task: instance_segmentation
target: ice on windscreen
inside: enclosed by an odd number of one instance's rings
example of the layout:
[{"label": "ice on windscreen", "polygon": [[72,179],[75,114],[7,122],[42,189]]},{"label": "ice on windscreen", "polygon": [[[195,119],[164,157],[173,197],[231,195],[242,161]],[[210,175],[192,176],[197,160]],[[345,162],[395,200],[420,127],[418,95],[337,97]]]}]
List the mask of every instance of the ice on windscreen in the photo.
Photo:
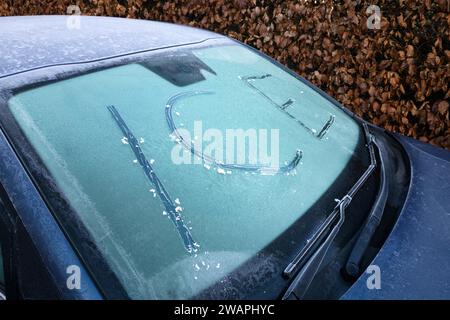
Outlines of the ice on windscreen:
[{"label": "ice on windscreen", "polygon": [[221,278],[224,279],[231,270],[235,264],[239,264],[247,260],[248,256],[242,253],[234,252],[205,252],[187,257],[171,266],[163,272],[157,274],[145,282],[145,290],[150,293],[152,299],[186,299],[191,298],[207,287],[209,283],[219,282]]},{"label": "ice on windscreen", "polygon": [[[202,120],[205,128],[259,128],[280,130],[280,163],[292,158],[292,154],[300,147],[305,152],[298,175],[273,175],[271,170],[250,173],[229,169],[219,163],[200,161],[198,165],[174,165],[171,158],[174,137],[167,125],[164,106],[170,97],[180,92],[180,88],[165,81],[141,65],[133,64],[91,73],[21,93],[20,97],[11,102],[11,109],[28,138],[36,148],[45,163],[83,222],[94,235],[106,259],[132,296],[138,298],[161,297],[165,298],[188,297],[222,279],[273,241],[314,204],[342,172],[352,154],[359,131],[350,119],[338,114],[328,140],[319,141],[282,113],[275,109],[264,99],[249,92],[236,77],[244,71],[249,73],[269,71],[284,81],[271,83],[270,95],[285,91],[291,79],[269,63],[258,65],[231,65],[218,57],[218,51],[229,51],[232,47],[205,53],[202,57],[218,74],[191,86],[196,90],[215,90],[215,96],[193,97],[195,103],[186,103],[179,106],[180,117],[175,118],[191,131],[194,120]],[[189,217],[188,228],[204,250],[210,250],[212,257],[206,258],[195,245],[191,246],[191,255],[187,252],[171,219],[172,212],[168,211],[157,194],[155,186],[150,184],[137,160],[126,140],[105,107],[112,104],[118,106],[135,134],[145,140],[140,146],[176,205],[178,217]],[[303,100],[291,93],[297,104],[307,101],[298,111],[301,116],[312,106],[324,104],[323,100],[313,97],[306,87]],[[202,141],[204,137],[193,133],[194,141]],[[274,99],[285,102],[287,97],[283,95]],[[27,122],[27,116],[35,121],[33,125]],[[201,269],[195,272],[194,264]]]}]

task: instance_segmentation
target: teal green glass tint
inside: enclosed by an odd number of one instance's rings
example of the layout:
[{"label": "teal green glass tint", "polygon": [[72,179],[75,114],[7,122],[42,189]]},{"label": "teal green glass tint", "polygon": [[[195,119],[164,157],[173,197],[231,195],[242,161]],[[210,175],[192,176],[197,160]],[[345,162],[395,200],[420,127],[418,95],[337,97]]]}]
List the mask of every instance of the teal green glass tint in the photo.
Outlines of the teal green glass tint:
[{"label": "teal green glass tint", "polygon": [[[159,60],[164,62],[165,56],[149,56],[146,64],[134,63],[94,72],[20,92],[9,100],[9,107],[17,122],[47,168],[61,191],[69,201],[130,297],[155,299],[192,297],[232,272],[278,237],[316,202],[343,171],[355,151],[360,133],[358,124],[342,111],[309,87],[262,57],[241,46],[231,45],[193,50],[173,51],[172,56],[187,57],[194,61],[178,70],[172,63],[158,69]],[[203,140],[204,147],[211,143],[206,137],[196,136],[195,127],[200,121],[204,134],[209,128],[223,133],[228,129],[261,130],[279,130],[279,166],[292,160],[299,148],[303,155],[296,169],[284,174],[254,174],[240,170],[225,172],[200,164],[174,164],[171,154],[176,144],[169,129],[165,112],[167,102],[178,93],[208,90],[209,95],[196,95],[177,101],[173,108],[175,125],[190,132],[191,139]],[[140,148],[172,200],[178,207],[177,212],[199,246],[198,251],[189,253],[167,212],[167,207],[146,175],[123,133],[106,106],[114,106],[138,141]],[[213,157],[218,159],[228,151],[226,142],[218,143]],[[319,137],[321,130],[328,123],[328,129]]]}]

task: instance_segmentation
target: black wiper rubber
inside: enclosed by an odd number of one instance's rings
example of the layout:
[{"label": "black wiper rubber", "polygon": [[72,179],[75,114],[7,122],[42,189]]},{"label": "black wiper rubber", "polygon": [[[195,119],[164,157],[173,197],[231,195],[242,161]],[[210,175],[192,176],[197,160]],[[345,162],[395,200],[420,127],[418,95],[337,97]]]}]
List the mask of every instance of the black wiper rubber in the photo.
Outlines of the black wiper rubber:
[{"label": "black wiper rubber", "polygon": [[388,196],[389,190],[389,181],[387,177],[385,157],[386,152],[383,145],[374,140],[374,142],[379,152],[380,166],[380,187],[374,204],[364,226],[359,235],[348,258],[345,268],[347,274],[353,277],[359,276],[360,272],[360,264],[364,254],[367,249],[372,238],[382,219]]},{"label": "black wiper rubber", "polygon": [[176,102],[183,98],[201,95],[208,95],[213,94],[213,92],[207,91],[191,91],[177,94],[169,99],[166,105],[165,112],[167,124],[171,132],[175,137],[175,138],[185,149],[190,151],[194,155],[202,159],[203,162],[207,164],[213,165],[219,168],[231,170],[240,170],[249,172],[275,174],[285,174],[295,169],[298,165],[303,157],[303,153],[301,149],[296,150],[295,156],[287,165],[276,168],[268,166],[258,165],[228,164],[220,162],[209,156],[197,150],[196,149],[191,141],[187,142],[178,131],[173,119],[173,109]]},{"label": "black wiper rubber", "polygon": [[[341,199],[331,213],[322,224],[309,242],[304,247],[283,272],[286,277],[292,277],[301,266],[302,268],[289,287],[283,297],[283,299],[290,299],[292,294],[298,299],[302,299],[306,293],[311,283],[318,271],[326,255],[331,244],[334,240],[345,220],[345,210],[351,202],[354,196],[373,173],[377,165],[374,149],[374,138],[370,132],[366,123],[362,123],[366,138],[366,145],[369,151],[370,160],[370,164],[363,174],[344,197]],[[325,239],[326,232],[331,229]],[[320,243],[321,239],[324,242]],[[313,253],[313,249],[316,249]]]},{"label": "black wiper rubber", "polygon": [[350,196],[346,195],[338,204],[335,209],[339,214],[339,219],[337,223],[333,228],[325,240],[305,264],[291,284],[282,299],[286,300],[290,298],[293,293],[297,299],[302,299],[304,295],[307,291],[310,285],[321,265],[332,243],[339,231],[345,220],[345,209],[353,199]]},{"label": "black wiper rubber", "polygon": [[249,87],[257,92],[266,99],[273,105],[299,124],[301,126],[314,136],[320,140],[326,135],[333,124],[335,120],[335,116],[332,114],[318,133],[317,130],[309,128],[305,123],[293,116],[289,111],[285,110],[295,102],[291,98],[286,102],[282,105],[280,105],[258,88],[251,83],[255,80],[260,80],[272,77],[272,74],[265,74],[260,76],[241,76],[240,79],[244,81]]},{"label": "black wiper rubber", "polygon": [[153,185],[167,212],[168,216],[175,226],[183,242],[185,248],[189,253],[197,251],[198,245],[194,240],[189,229],[185,224],[181,216],[176,208],[178,207],[171,198],[149,162],[146,158],[140,146],[139,142],[128,127],[122,117],[114,106],[108,106],[108,108],[124,136],[128,139],[128,143],[130,146],[149,181]]}]

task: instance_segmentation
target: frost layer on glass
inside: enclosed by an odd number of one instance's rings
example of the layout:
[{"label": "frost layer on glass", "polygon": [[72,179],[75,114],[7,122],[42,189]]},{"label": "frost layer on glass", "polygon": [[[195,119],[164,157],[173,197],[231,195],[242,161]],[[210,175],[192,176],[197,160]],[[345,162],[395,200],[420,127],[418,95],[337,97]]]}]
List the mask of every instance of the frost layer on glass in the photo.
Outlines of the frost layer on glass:
[{"label": "frost layer on glass", "polygon": [[[230,45],[193,50],[174,51],[173,55],[185,56],[199,66],[191,78],[186,78],[186,69],[157,69],[162,58],[148,57],[148,63],[129,64],[87,74],[24,91],[10,99],[9,107],[18,123],[98,246],[131,298],[189,298],[220,280],[259,252],[297,220],[314,204],[341,173],[353,155],[360,134],[358,125],[347,115],[313,90],[269,61],[241,46]],[[213,129],[223,132],[229,129],[279,130],[279,158],[281,167],[292,160],[299,148],[303,157],[294,170],[283,174],[250,173],[243,170],[226,170],[205,164],[174,164],[171,157],[172,150],[177,144],[170,132],[165,113],[167,102],[179,93],[207,90],[213,94],[192,96],[177,102],[173,107],[173,124],[190,132],[192,139],[203,139],[194,135],[194,124],[201,121],[203,132]],[[140,148],[177,208],[178,213],[199,247],[188,252],[155,187],[147,177],[124,135],[108,110],[107,106],[114,106],[135,136]],[[227,144],[217,144],[216,155],[226,154]],[[324,134],[318,135],[331,118],[331,123]],[[184,79],[176,79],[176,72],[184,73]],[[212,141],[202,141],[206,145]]]}]

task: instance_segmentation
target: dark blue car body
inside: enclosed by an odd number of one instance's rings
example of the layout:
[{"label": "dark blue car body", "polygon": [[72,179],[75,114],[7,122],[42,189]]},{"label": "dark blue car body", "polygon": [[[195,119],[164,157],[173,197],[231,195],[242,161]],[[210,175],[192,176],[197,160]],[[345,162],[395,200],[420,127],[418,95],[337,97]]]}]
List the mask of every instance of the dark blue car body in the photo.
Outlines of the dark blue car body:
[{"label": "dark blue car body", "polygon": [[372,263],[380,267],[383,286],[378,290],[367,290],[366,279],[361,277],[342,298],[347,299],[450,299],[450,282],[449,278],[450,262],[449,254],[450,230],[450,153],[427,144],[399,135],[395,135],[407,154],[410,162],[411,178],[407,197],[398,219],[391,233],[380,251]]},{"label": "dark blue car body", "polygon": [[[371,263],[381,269],[381,289],[367,289],[368,274],[363,273],[340,298],[345,299],[450,299],[450,152],[432,146],[397,134],[388,134],[400,144],[409,167],[409,186],[400,212],[383,245]],[[223,36],[200,30],[160,23],[120,19],[81,17],[82,26],[86,32],[72,32],[66,25],[67,17],[14,17],[0,19],[0,94],[13,83],[27,85],[27,75],[35,70],[46,71],[52,80],[52,69],[60,65],[79,65],[135,53],[200,42]],[[14,227],[10,238],[3,241],[15,244],[3,254],[11,259],[5,263],[6,274],[14,275],[6,289],[13,297],[28,298],[99,299],[106,297],[98,288],[44,201],[32,177],[17,156],[2,128],[0,130],[0,216],[5,217],[4,211],[15,212],[4,219],[3,223]],[[67,268],[72,265],[81,266],[81,290],[70,290],[66,284],[68,275]],[[130,34],[140,33],[139,41],[130,41]],[[29,269],[36,269],[32,277],[27,274]],[[70,57],[63,52],[71,50]]]}]

